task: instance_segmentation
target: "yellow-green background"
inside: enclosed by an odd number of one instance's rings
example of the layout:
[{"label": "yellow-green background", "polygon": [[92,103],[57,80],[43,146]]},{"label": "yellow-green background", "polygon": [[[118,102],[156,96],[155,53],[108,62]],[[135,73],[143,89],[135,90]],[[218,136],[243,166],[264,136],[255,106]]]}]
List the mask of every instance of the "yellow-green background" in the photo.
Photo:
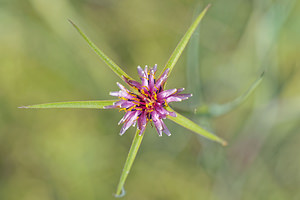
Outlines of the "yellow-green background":
[{"label": "yellow-green background", "polygon": [[133,77],[137,77],[136,66],[159,64],[160,70],[195,16],[207,3],[213,3],[201,24],[200,32],[195,35],[199,42],[194,44],[200,51],[195,55],[199,72],[186,74],[193,50],[185,51],[172,73],[168,87],[186,87],[188,92],[194,92],[194,97],[184,104],[172,104],[181,109],[192,109],[195,104],[228,102],[240,95],[265,71],[265,78],[258,88],[242,106],[226,115],[215,119],[199,118],[192,114],[186,115],[227,140],[229,144],[226,148],[206,140],[171,122],[166,122],[173,136],[159,138],[155,130],[149,126],[134,165],[125,185],[127,194],[123,199],[159,199],[164,200],[168,199],[259,200],[300,200],[300,77],[300,2],[296,0],[228,0],[224,1],[164,0],[145,1],[137,0],[0,0],[0,200],[81,200],[112,199],[134,134],[134,128],[129,129],[121,138],[118,133],[121,127],[116,125],[123,113],[113,110],[19,110],[18,106],[58,101],[111,99],[108,93],[117,89],[116,83],[119,79],[92,51],[66,19],[71,19],[81,27],[100,48]]}]

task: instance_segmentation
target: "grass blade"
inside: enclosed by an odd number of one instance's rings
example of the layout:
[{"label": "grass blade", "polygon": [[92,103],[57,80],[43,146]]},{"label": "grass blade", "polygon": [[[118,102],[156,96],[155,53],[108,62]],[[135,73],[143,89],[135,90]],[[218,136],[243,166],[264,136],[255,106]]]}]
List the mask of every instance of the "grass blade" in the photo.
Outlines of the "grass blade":
[{"label": "grass blade", "polygon": [[86,108],[99,109],[103,109],[104,106],[114,105],[112,104],[118,100],[105,100],[103,101],[78,101],[62,102],[48,103],[32,105],[19,107],[20,108]]},{"label": "grass blade", "polygon": [[[176,112],[177,115],[176,117],[168,116],[167,117],[167,118],[184,127],[200,135],[209,139],[220,143],[224,146],[228,145],[226,144],[228,143],[224,140],[213,134],[202,128],[198,125],[189,119],[183,116]],[[169,107],[166,109],[171,112],[175,112]]]},{"label": "grass blade", "polygon": [[182,53],[191,37],[194,32],[204,16],[210,6],[210,3],[198,16],[194,22],[191,25],[185,34],[176,47],[166,64],[163,70],[164,72],[168,67],[170,70],[169,75],[177,62]]},{"label": "grass blade", "polygon": [[143,135],[139,135],[140,131],[137,129],[136,133],[130,148],[125,164],[121,175],[119,183],[117,187],[117,191],[115,195],[115,197],[123,197],[125,194],[124,185],[131,168],[136,156],[143,138],[144,134]]},{"label": "grass blade", "polygon": [[128,75],[114,62],[108,57],[92,42],[83,32],[77,25],[70,20],[69,21],[73,26],[79,33],[88,44],[94,51],[109,67],[110,67],[123,81],[122,76],[124,76],[128,78],[133,79]]},{"label": "grass blade", "polygon": [[197,114],[204,115],[208,115],[213,117],[217,117],[225,114],[233,110],[240,105],[246,101],[247,99],[258,86],[261,82],[262,81],[264,76],[264,71],[259,78],[251,85],[245,93],[238,97],[234,100],[228,103],[223,104],[219,105],[220,104],[215,104],[207,106],[208,105],[201,106],[195,110],[196,115]]}]

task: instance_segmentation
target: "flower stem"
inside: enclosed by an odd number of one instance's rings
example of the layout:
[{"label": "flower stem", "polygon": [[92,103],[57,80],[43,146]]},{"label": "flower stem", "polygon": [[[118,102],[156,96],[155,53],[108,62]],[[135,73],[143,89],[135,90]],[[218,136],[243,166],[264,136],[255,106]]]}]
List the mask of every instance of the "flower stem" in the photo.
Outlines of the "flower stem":
[{"label": "flower stem", "polygon": [[139,135],[140,131],[140,130],[137,129],[136,133],[130,148],[125,164],[122,172],[115,196],[116,197],[121,197],[125,195],[125,191],[123,188],[127,177],[129,173],[133,163],[136,156],[144,135]]}]

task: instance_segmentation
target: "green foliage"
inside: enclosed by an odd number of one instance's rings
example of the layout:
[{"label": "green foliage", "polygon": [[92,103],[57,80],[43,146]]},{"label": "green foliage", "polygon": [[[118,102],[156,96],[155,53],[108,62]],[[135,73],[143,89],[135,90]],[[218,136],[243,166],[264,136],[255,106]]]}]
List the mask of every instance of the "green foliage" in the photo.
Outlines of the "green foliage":
[{"label": "green foliage", "polygon": [[[87,31],[95,44],[99,44],[109,57],[121,64],[126,73],[136,77],[136,65],[157,65],[162,69],[174,45],[187,29],[197,6],[194,1],[139,1],[135,0],[119,1],[64,1],[60,0],[46,1],[31,0],[27,1],[5,1],[0,4],[0,117],[0,199],[11,200],[36,199],[58,199],[87,200],[112,199],[117,186],[121,169],[134,135],[134,129],[129,129],[127,136],[119,137],[118,132],[120,127],[114,126],[121,117],[119,111],[78,109],[45,110],[17,109],[18,106],[41,102],[51,102],[84,99],[109,99],[108,91],[116,90],[117,76],[104,68],[102,64],[66,20],[70,18]],[[226,0],[214,2],[206,14],[199,31],[194,33],[188,45],[195,45],[183,53],[170,77],[167,88],[184,86],[189,82],[186,91],[194,94],[185,105],[175,103],[170,106],[193,121],[228,141],[226,149],[213,142],[195,136],[186,129],[168,120],[167,125],[172,133],[171,137],[158,137],[149,125],[141,149],[126,182],[126,199],[164,200],[209,199],[231,200],[236,199],[257,199],[272,200],[299,199],[300,161],[298,156],[300,140],[299,129],[299,55],[300,43],[299,30],[300,4],[297,0],[245,1]],[[263,80],[243,103],[230,112],[217,118],[193,113],[195,108],[217,102],[223,105],[245,92],[262,71],[266,71]],[[188,69],[189,57],[195,58],[193,69]],[[185,70],[190,70],[187,79]]]},{"label": "green foliage", "polygon": [[48,103],[33,105],[19,107],[22,108],[84,108],[103,109],[104,106],[114,105],[112,104],[118,100],[109,100],[105,101],[78,101],[66,102]]},{"label": "green foliage", "polygon": [[[177,116],[176,117],[168,116],[169,119],[182,126],[200,135],[209,139],[220,143],[224,146],[228,145],[227,144],[227,142],[215,135],[202,128],[198,125],[192,121],[176,112]],[[175,112],[169,107],[168,107],[167,111]]]},{"label": "green foliage", "polygon": [[181,55],[191,37],[200,23],[202,19],[205,15],[210,5],[208,5],[198,16],[195,20],[191,25],[176,47],[166,64],[162,72],[169,68],[170,70],[169,74],[170,74],[174,67]]},{"label": "green foliage", "polygon": [[[118,100],[112,101],[107,100],[105,101],[86,101],[68,102],[48,103],[28,106],[18,107],[21,108],[95,108],[100,109],[112,104]],[[141,143],[143,136],[139,136],[139,132],[138,129],[127,157],[121,176],[120,181],[117,188],[116,197],[120,197],[125,195],[124,185],[137,153]],[[209,6],[207,6],[200,14],[179,43],[170,58],[164,69],[170,68],[170,73],[177,61],[181,55],[196,28],[205,14]],[[207,138],[220,143],[224,145],[228,144],[225,141],[203,129],[198,125],[177,113],[178,117],[169,117],[170,119],[183,126]],[[99,49],[93,44],[87,36],[83,33],[79,27],[69,20],[70,22],[85,40],[89,45],[100,57],[121,79],[124,75],[127,79],[129,76]]]},{"label": "green foliage", "polygon": [[195,109],[195,114],[204,115],[206,115],[210,117],[216,117],[227,114],[228,112],[232,111],[245,102],[252,92],[254,92],[263,79],[264,73],[262,73],[260,77],[252,84],[246,92],[232,101],[224,104],[218,105],[220,104],[202,105]]},{"label": "green foliage", "polygon": [[122,172],[115,196],[118,197],[122,197],[125,195],[125,191],[124,186],[125,182],[130,171],[136,156],[143,138],[144,134],[139,136],[140,130],[137,129],[133,140],[125,163]]},{"label": "green foliage", "polygon": [[115,72],[122,80],[122,76],[124,76],[128,78],[130,78],[117,64],[108,57],[92,42],[83,32],[77,25],[70,20],[69,21],[73,26],[79,33],[88,44],[101,59],[106,63],[108,67],[110,67],[113,72]]}]

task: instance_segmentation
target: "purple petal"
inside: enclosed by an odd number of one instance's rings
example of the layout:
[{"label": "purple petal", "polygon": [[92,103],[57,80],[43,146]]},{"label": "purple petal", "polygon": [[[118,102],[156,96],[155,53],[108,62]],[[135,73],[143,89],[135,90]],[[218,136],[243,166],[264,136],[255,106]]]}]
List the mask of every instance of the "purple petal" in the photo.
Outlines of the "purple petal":
[{"label": "purple petal", "polygon": [[141,80],[141,84],[144,89],[148,90],[148,85],[149,87],[148,80],[148,75],[145,75],[145,77],[142,77]]},{"label": "purple petal", "polygon": [[136,120],[138,116],[141,112],[142,111],[134,111],[132,115],[131,113],[130,116],[129,115],[126,121],[122,127],[120,131],[120,135],[123,135],[130,126],[133,125]]},{"label": "purple petal", "polygon": [[114,92],[110,92],[109,95],[112,96],[119,96],[119,91],[112,91]]},{"label": "purple petal", "polygon": [[139,76],[142,78],[146,76],[144,71],[139,65],[137,68]]},{"label": "purple petal", "polygon": [[143,127],[140,129],[140,134],[139,132],[140,137],[144,132],[146,127],[147,126]]},{"label": "purple petal", "polygon": [[177,101],[181,101],[183,100],[179,97],[175,96],[171,96],[167,98],[166,101],[168,103],[176,101],[179,102]]},{"label": "purple petal", "polygon": [[153,121],[153,122],[155,126],[159,136],[162,136],[162,129],[163,131],[162,125],[160,121],[160,120],[156,121]]},{"label": "purple petal", "polygon": [[114,105],[111,105],[107,106],[102,107],[105,109],[109,109],[118,108],[118,106]]},{"label": "purple petal", "polygon": [[131,99],[135,97],[133,96],[127,92],[122,90],[120,91],[119,92],[119,97],[122,97],[126,99]]},{"label": "purple petal", "polygon": [[167,127],[163,121],[161,121],[163,127],[163,131],[166,135],[171,136],[171,134]]},{"label": "purple petal", "polygon": [[148,74],[147,77],[143,78],[141,78],[142,86],[143,87],[147,87],[144,89],[148,90],[148,78],[147,80]]},{"label": "purple petal", "polygon": [[142,89],[142,85],[138,82],[133,80],[131,80],[124,76],[122,76],[123,80],[130,86],[135,89],[139,89],[138,90]]},{"label": "purple petal", "polygon": [[157,107],[156,110],[160,116],[160,118],[164,118],[162,119],[166,118],[166,116],[170,113],[168,111],[161,107]]},{"label": "purple petal", "polygon": [[183,100],[185,100],[192,96],[192,94],[177,94],[173,96],[175,96],[181,98]]},{"label": "purple petal", "polygon": [[147,114],[146,112],[142,112],[138,119],[138,128],[140,129],[144,126],[146,125],[147,121],[146,113]]},{"label": "purple petal", "polygon": [[153,67],[153,71],[156,72],[157,70],[157,65],[156,63]]},{"label": "purple petal", "polygon": [[137,121],[138,121],[138,128],[140,131],[139,135],[142,135],[145,129],[147,122],[146,112],[142,112],[142,114],[140,116]]},{"label": "purple petal", "polygon": [[142,86],[148,87],[148,76],[146,70],[146,66],[145,68],[145,72],[139,65],[138,68],[138,72],[141,79],[142,87],[144,87]]},{"label": "purple petal", "polygon": [[176,117],[177,116],[175,112],[170,112],[166,110],[162,107],[157,107],[156,110],[160,116],[161,119],[165,119],[167,115],[169,115],[173,117]]},{"label": "purple petal", "polygon": [[157,95],[158,98],[163,99],[168,97],[173,94],[177,92],[177,89],[168,89],[170,90],[166,90],[161,92]]},{"label": "purple petal", "polygon": [[122,103],[127,102],[127,100],[121,100],[116,102],[113,104],[119,107],[122,105],[120,104],[124,104]]},{"label": "purple petal", "polygon": [[179,93],[185,90],[185,88],[179,88],[178,90],[177,88],[177,93]]},{"label": "purple petal", "polygon": [[118,82],[117,83],[118,87],[123,91],[127,91],[126,92],[128,91],[123,85]]},{"label": "purple petal", "polygon": [[142,89],[142,87],[141,83],[138,82],[133,80],[129,80],[129,84],[133,87],[140,89]]},{"label": "purple petal", "polygon": [[144,71],[147,76],[148,73],[148,66],[146,64],[145,67]]},{"label": "purple petal", "polygon": [[154,78],[155,80],[154,74],[154,70],[152,69],[150,70],[149,85],[149,90],[152,92],[154,89]]},{"label": "purple petal", "polygon": [[177,114],[174,112],[168,112],[169,115],[173,117],[177,117]]},{"label": "purple petal", "polygon": [[125,122],[130,116],[134,114],[134,112],[133,111],[129,111],[127,112],[126,112],[122,119],[118,122],[118,126],[119,125]]},{"label": "purple petal", "polygon": [[157,80],[155,85],[156,85],[157,88],[160,88],[166,80],[168,78],[169,68],[167,68]]},{"label": "purple petal", "polygon": [[152,119],[155,126],[160,137],[161,135],[162,137],[162,133],[163,127],[161,121],[160,117],[159,119],[159,115],[156,111],[152,111],[154,112],[151,112]]},{"label": "purple petal", "polygon": [[121,101],[114,102],[113,105],[105,106],[104,105],[104,109],[110,109],[115,108],[119,108],[122,103],[127,102],[124,100],[119,100]]},{"label": "purple petal", "polygon": [[133,102],[129,101],[127,101],[123,102],[120,106],[122,108],[127,108],[131,107],[135,105]]},{"label": "purple petal", "polygon": [[185,100],[192,96],[192,94],[178,94],[174,95],[167,97],[166,101],[167,103],[175,101],[180,101]]},{"label": "purple petal", "polygon": [[136,125],[137,121],[136,119],[132,125],[134,128]]}]

